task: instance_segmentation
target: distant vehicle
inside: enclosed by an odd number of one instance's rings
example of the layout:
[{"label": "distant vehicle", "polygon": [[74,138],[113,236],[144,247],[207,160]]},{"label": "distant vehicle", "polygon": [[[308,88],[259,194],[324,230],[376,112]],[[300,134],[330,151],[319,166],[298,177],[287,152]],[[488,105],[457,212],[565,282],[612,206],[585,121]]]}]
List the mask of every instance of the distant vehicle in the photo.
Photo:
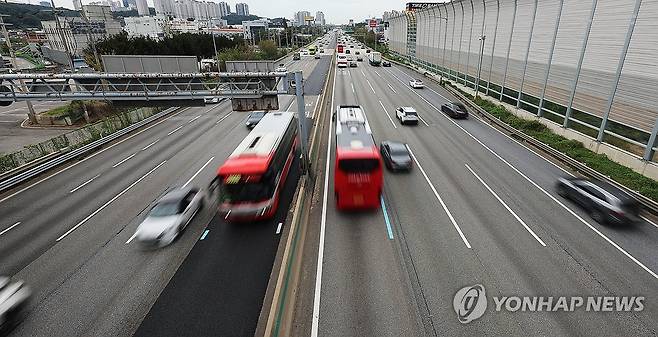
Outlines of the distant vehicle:
[{"label": "distant vehicle", "polygon": [[468,112],[466,108],[462,103],[457,102],[453,102],[451,103],[443,104],[441,107],[441,111],[453,118],[468,118]]},{"label": "distant vehicle", "polygon": [[381,57],[381,53],[377,52],[371,52],[373,53],[369,53],[368,57],[369,61],[369,64],[373,66],[379,66],[381,63],[382,58]]},{"label": "distant vehicle", "polygon": [[361,56],[357,56],[356,60],[360,62],[363,61],[363,57]]},{"label": "distant vehicle", "polygon": [[228,221],[249,221],[273,218],[277,210],[280,199],[280,195],[297,152],[297,124],[294,112],[276,112],[267,113],[256,126],[236,148],[225,162],[218,169],[213,185],[217,184],[219,188],[219,214]]},{"label": "distant vehicle", "polygon": [[339,54],[338,56],[337,54],[337,67],[340,68],[344,68],[348,67],[348,65],[347,56],[343,54]]},{"label": "distant vehicle", "polygon": [[424,83],[419,79],[413,79],[409,81],[409,85],[413,88],[417,89],[421,89],[424,88]]},{"label": "distant vehicle", "polygon": [[355,105],[338,105],[333,116],[336,124],[336,152],[334,183],[334,187],[337,209],[350,209],[379,208],[383,182],[382,161],[366,117],[361,106]]},{"label": "distant vehicle", "polygon": [[385,67],[391,67],[391,63],[388,61],[382,61],[382,66]]},{"label": "distant vehicle", "polygon": [[355,55],[360,55],[360,52],[359,51],[355,51]]},{"label": "distant vehicle", "polygon": [[13,281],[8,277],[0,276],[0,335],[3,336],[15,328],[21,321],[25,312],[25,308],[31,296],[31,290],[21,281]]},{"label": "distant vehicle", "polygon": [[556,185],[557,193],[561,196],[573,200],[587,211],[590,215],[592,219],[601,224],[616,224],[627,225],[639,222],[640,205],[638,201],[625,192],[615,187],[603,182],[579,178],[560,178]]},{"label": "distant vehicle", "polygon": [[208,97],[204,98],[204,103],[207,104],[214,104],[219,102],[219,98],[217,97]]},{"label": "distant vehicle", "polygon": [[314,59],[319,59],[322,57],[318,54],[315,54],[314,57]]},{"label": "distant vehicle", "polygon": [[408,150],[406,144],[400,142],[394,141],[382,141],[380,145],[380,150],[382,157],[382,159],[388,169],[392,171],[407,171],[411,170],[412,166],[412,159]]},{"label": "distant vehicle", "polygon": [[357,62],[352,60],[350,61],[349,62],[349,67],[357,67]]},{"label": "distant vehicle", "polygon": [[197,188],[191,187],[184,188],[176,188],[167,193],[161,198],[157,202],[151,209],[146,217],[138,227],[135,236],[138,242],[146,246],[159,247],[163,247],[172,243],[182,232],[197,213],[202,206],[203,202],[203,195]]},{"label": "distant vehicle", "polygon": [[299,56],[301,56],[299,52],[297,52],[293,54],[293,60],[300,60],[301,57]]},{"label": "distant vehicle", "polygon": [[336,49],[336,53],[340,54],[344,53],[344,45],[342,43],[338,43]]},{"label": "distant vehicle", "polygon": [[315,55],[317,50],[317,47],[314,45],[313,45],[309,47],[308,51],[310,55]]},{"label": "distant vehicle", "polygon": [[324,53],[324,49],[319,49],[319,53]]},{"label": "distant vehicle", "polygon": [[419,118],[417,112],[414,108],[410,107],[398,107],[396,110],[396,117],[400,122],[400,123],[404,125],[407,124],[417,125],[419,120]]},{"label": "distant vehicle", "polygon": [[366,49],[366,53],[370,53],[371,51],[368,49]]},{"label": "distant vehicle", "polygon": [[350,50],[349,49],[345,49],[345,53],[348,54],[350,54]]},{"label": "distant vehicle", "polygon": [[282,64],[281,64],[274,70],[277,72],[288,72],[287,68]]},{"label": "distant vehicle", "polygon": [[249,115],[246,122],[246,127],[250,129],[253,129],[261,120],[265,115],[267,113],[264,111],[252,111]]}]

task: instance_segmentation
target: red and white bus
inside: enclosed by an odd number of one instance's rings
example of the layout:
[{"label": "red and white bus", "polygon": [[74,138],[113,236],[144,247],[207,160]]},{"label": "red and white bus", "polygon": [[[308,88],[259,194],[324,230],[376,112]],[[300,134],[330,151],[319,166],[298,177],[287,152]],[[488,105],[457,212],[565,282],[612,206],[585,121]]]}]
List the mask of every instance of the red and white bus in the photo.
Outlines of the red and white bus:
[{"label": "red and white bus", "polygon": [[381,156],[378,150],[366,117],[361,107],[357,105],[339,105],[335,113],[336,129],[336,155],[334,175],[334,187],[337,209],[351,209],[374,208],[379,207],[383,183],[383,173]]},{"label": "red and white bus", "polygon": [[297,145],[297,124],[293,112],[269,112],[262,119],[237,147],[222,166],[217,170],[217,182],[219,186],[219,212],[227,221],[240,221],[255,220],[271,218],[276,212],[281,193],[295,156]]},{"label": "red and white bus", "polygon": [[341,54],[344,53],[344,47],[346,47],[342,44],[337,44],[336,51],[337,54]]}]

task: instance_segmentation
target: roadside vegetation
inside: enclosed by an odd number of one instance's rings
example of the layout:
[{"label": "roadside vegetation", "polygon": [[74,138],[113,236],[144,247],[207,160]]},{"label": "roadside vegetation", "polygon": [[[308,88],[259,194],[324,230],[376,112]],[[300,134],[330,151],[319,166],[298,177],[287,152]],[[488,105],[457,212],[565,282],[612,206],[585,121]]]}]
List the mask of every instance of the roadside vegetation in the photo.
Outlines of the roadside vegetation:
[{"label": "roadside vegetation", "polygon": [[[658,202],[658,182],[642,175],[625,166],[613,161],[603,154],[596,153],[584,147],[581,142],[574,140],[570,140],[554,133],[546,126],[539,121],[520,118],[509,111],[503,106],[478,97],[474,102],[479,106],[500,120],[522,132],[561,152],[595,170],[609,177],[615,181],[653,200]],[[460,89],[452,86],[469,99],[473,101],[473,95],[467,93]]]},{"label": "roadside vegetation", "polygon": [[87,101],[74,100],[67,104],[57,107],[51,109],[42,113],[42,115],[55,118],[62,118],[69,117],[73,123],[84,120],[84,110],[86,107],[91,121],[98,120],[109,116],[127,111],[136,108],[131,106],[123,106],[117,107],[109,101],[97,101],[93,100]]}]

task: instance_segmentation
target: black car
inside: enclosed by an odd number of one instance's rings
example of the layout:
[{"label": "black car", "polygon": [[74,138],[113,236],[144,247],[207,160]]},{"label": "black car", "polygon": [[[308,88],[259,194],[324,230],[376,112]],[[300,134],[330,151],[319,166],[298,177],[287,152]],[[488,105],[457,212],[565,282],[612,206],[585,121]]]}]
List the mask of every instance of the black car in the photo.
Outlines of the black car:
[{"label": "black car", "polygon": [[355,55],[360,55],[360,53],[361,52],[357,51],[356,50]]},{"label": "black car", "polygon": [[249,114],[246,124],[247,128],[252,129],[256,126],[265,115],[267,113],[264,111],[254,111]]},{"label": "black car", "polygon": [[451,103],[443,104],[441,107],[441,111],[453,118],[468,118],[468,112],[466,108],[462,103],[457,102],[453,102]]},{"label": "black car", "polygon": [[391,67],[391,63],[388,61],[382,61],[382,66],[385,67]]},{"label": "black car", "polygon": [[573,200],[587,211],[590,215],[592,219],[601,224],[631,224],[639,221],[640,206],[638,201],[628,194],[621,190],[613,186],[603,182],[581,178],[560,178],[556,185],[556,191],[561,196]]},{"label": "black car", "polygon": [[350,54],[350,50],[349,49],[345,49],[345,54]]},{"label": "black car", "polygon": [[400,142],[394,141],[382,141],[380,145],[380,151],[384,162],[387,168],[392,171],[407,171],[411,170],[412,166],[412,159],[408,150],[405,144]]},{"label": "black car", "polygon": [[26,305],[31,295],[30,289],[21,281],[12,281],[9,277],[1,276],[0,274],[0,336],[7,334],[18,325],[23,318]]}]

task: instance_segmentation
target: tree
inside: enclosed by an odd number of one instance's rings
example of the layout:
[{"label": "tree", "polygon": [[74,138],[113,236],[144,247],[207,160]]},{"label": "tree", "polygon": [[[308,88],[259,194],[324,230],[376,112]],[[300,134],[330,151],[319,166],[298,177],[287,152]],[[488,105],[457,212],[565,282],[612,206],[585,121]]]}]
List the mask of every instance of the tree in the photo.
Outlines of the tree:
[{"label": "tree", "polygon": [[279,56],[279,51],[277,46],[274,41],[270,40],[262,40],[259,44],[259,48],[263,59],[272,60],[277,59]]}]

